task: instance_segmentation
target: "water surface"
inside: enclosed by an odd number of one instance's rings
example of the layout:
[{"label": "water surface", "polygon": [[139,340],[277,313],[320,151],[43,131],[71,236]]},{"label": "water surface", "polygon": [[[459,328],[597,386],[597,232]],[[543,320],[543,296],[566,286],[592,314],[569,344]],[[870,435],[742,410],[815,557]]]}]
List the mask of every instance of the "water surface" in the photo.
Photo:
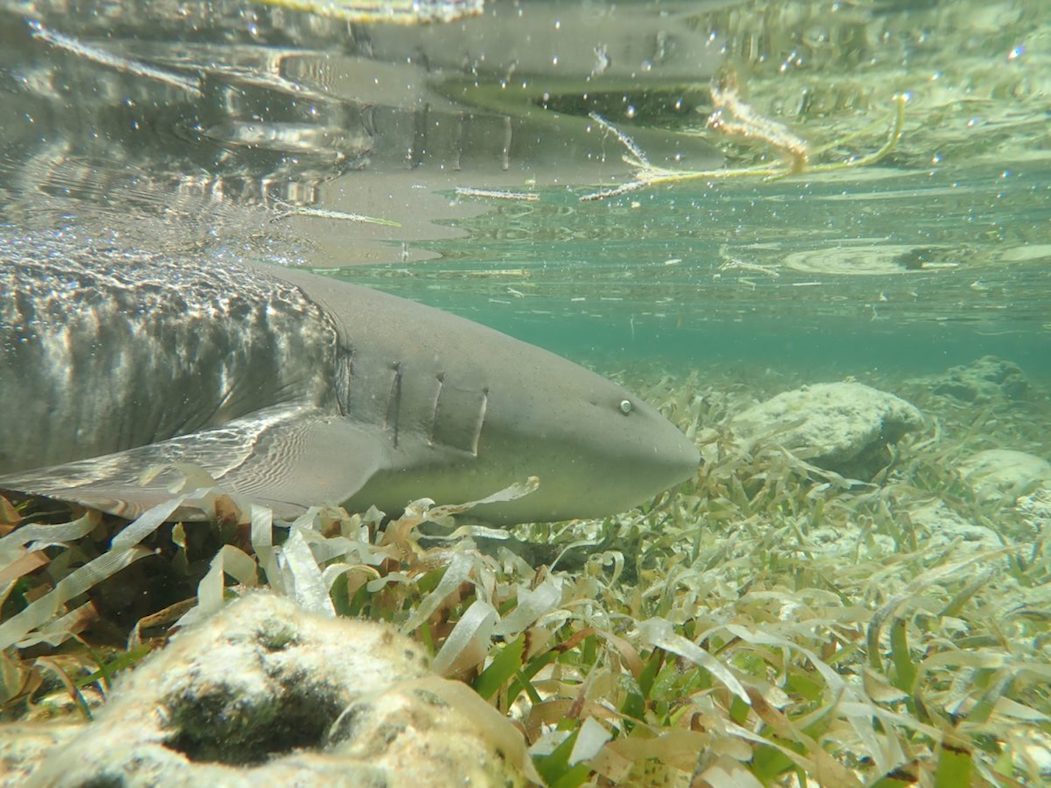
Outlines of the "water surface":
[{"label": "water surface", "polygon": [[[130,4],[5,3],[0,61],[0,218],[12,232],[105,240],[117,247],[214,256],[249,255],[281,264],[306,265],[458,312],[573,357],[614,368],[642,361],[687,369],[719,361],[792,367],[821,378],[875,369],[931,373],[991,352],[1019,362],[1034,379],[1051,376],[1051,143],[1047,111],[1051,75],[1051,11],[1042,2],[920,2],[822,3],[514,3],[498,0],[480,18],[423,27],[361,25],[247,2],[212,3],[181,10]],[[770,145],[726,138],[707,129],[712,76],[730,70],[754,110],[810,142],[815,162],[845,161],[879,148],[887,134],[894,94],[909,94],[904,137],[892,153],[873,167],[776,179],[698,180],[589,203],[580,196],[632,179],[624,148],[587,114],[596,112],[634,138],[656,164],[683,169],[732,168],[780,160]],[[464,187],[528,193],[528,201],[462,195]],[[400,225],[361,223],[361,215]]]}]

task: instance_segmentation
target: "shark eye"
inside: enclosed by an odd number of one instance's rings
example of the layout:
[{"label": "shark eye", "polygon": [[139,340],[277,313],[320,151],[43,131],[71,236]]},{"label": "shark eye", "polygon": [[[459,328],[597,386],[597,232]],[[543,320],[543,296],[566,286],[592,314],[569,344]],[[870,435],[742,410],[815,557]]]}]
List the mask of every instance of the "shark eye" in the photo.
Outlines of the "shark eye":
[{"label": "shark eye", "polygon": [[619,405],[619,409],[625,416],[631,413],[633,409],[633,403],[629,400],[625,399],[620,401]]}]

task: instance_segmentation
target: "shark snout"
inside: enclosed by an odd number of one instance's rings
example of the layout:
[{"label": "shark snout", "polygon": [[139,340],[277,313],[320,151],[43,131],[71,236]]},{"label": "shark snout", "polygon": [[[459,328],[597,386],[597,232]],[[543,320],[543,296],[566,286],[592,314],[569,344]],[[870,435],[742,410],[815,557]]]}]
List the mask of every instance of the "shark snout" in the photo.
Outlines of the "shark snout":
[{"label": "shark snout", "polygon": [[685,481],[694,476],[701,462],[701,457],[699,451],[693,442],[680,433],[680,438],[672,454],[671,465],[677,480],[675,483]]},{"label": "shark snout", "polygon": [[663,427],[661,438],[655,445],[651,471],[656,478],[658,491],[676,485],[693,477],[701,462],[700,453],[692,441],[670,423],[665,423]]}]

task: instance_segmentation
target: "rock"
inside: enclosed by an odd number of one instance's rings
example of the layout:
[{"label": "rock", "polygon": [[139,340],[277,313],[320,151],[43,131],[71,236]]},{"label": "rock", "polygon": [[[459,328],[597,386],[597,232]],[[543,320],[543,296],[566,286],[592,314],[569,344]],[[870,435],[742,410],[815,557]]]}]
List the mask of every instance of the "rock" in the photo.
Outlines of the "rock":
[{"label": "rock", "polygon": [[786,448],[814,465],[854,478],[870,479],[889,459],[887,446],[898,441],[905,433],[919,429],[923,424],[922,413],[911,404],[892,395],[852,381],[812,385],[780,394],[739,414],[731,420],[730,427],[736,438],[750,450],[762,442]]},{"label": "rock", "polygon": [[31,774],[36,771],[50,754],[58,751],[81,732],[84,726],[79,724],[53,721],[45,724],[39,723],[17,723],[0,725],[0,785],[13,787],[26,785]]},{"label": "rock", "polygon": [[941,378],[936,378],[931,381],[931,388],[934,393],[953,397],[966,402],[986,401],[998,399],[1011,401],[1025,398],[1030,385],[1024,374],[1018,365],[990,355],[981,358],[968,365],[953,367]]},{"label": "rock", "polygon": [[239,786],[313,784],[356,786],[416,785],[522,785],[537,779],[518,729],[465,685],[439,677],[428,670],[425,654],[412,642],[384,624],[310,615],[286,599],[256,592],[233,603],[212,618],[176,636],[171,644],[119,679],[110,698],[92,722],[71,726],[15,724],[0,730],[0,761],[16,779],[50,786],[99,785],[212,785]]},{"label": "rock", "polygon": [[1034,536],[1043,533],[1045,529],[1051,528],[1051,481],[1048,481],[1031,493],[1022,496],[1017,499],[1015,508],[1023,517],[1033,530]]},{"label": "rock", "polygon": [[1000,499],[1006,502],[1014,502],[1018,497],[1030,492],[1044,482],[1051,482],[1051,463],[1033,455],[1020,451],[995,449],[977,452],[959,464],[956,469],[981,500],[988,501]]},{"label": "rock", "polygon": [[961,549],[994,550],[1003,547],[1004,543],[992,529],[972,523],[948,507],[943,501],[937,500],[917,505],[909,510],[909,517],[913,524],[927,531],[924,543],[925,549],[941,549],[952,543],[958,543]]}]

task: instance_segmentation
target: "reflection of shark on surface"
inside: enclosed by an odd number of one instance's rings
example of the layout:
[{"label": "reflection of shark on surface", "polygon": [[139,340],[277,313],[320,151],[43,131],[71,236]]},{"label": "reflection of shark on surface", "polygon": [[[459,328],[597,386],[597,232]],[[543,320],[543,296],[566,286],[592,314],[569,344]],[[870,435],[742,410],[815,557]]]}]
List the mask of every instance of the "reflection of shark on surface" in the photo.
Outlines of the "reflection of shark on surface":
[{"label": "reflection of shark on surface", "polygon": [[[480,498],[536,474],[540,489],[516,501],[486,504],[474,511],[480,519],[498,523],[604,515],[623,510],[692,475],[699,461],[695,447],[654,409],[612,382],[552,354],[469,321],[404,299],[294,270],[244,264],[213,266],[193,260],[106,258],[94,251],[26,261],[0,258],[0,489],[74,501],[129,517],[168,497],[179,476],[172,463],[193,463],[235,493],[273,508],[279,516],[293,516],[309,505],[327,503],[397,512],[412,498],[428,497],[451,503]],[[144,485],[144,472],[159,465],[168,468]]]},{"label": "reflection of shark on surface", "polygon": [[[0,196],[6,186],[17,197],[59,196],[110,210],[117,221],[126,209],[153,214],[180,211],[195,217],[222,204],[316,206],[399,221],[406,229],[396,240],[453,235],[445,221],[472,212],[445,194],[460,185],[512,191],[526,182],[584,185],[622,179],[629,170],[611,150],[606,128],[591,121],[589,112],[610,113],[610,122],[626,122],[624,103],[632,100],[628,130],[656,166],[715,166],[722,154],[695,135],[673,130],[710,104],[706,83],[723,59],[718,42],[690,22],[693,3],[651,5],[489,2],[483,15],[447,25],[357,25],[349,32],[345,21],[251,3],[251,26],[244,23],[245,3],[196,4],[192,10],[136,0],[120,3],[107,14],[48,0],[0,10],[0,74],[33,75],[0,85],[6,113],[0,114]],[[358,239],[355,261],[400,261],[400,249],[380,232]],[[608,64],[595,72],[597,51]],[[458,12],[475,4],[452,3]],[[427,254],[414,247],[413,260]]]}]

